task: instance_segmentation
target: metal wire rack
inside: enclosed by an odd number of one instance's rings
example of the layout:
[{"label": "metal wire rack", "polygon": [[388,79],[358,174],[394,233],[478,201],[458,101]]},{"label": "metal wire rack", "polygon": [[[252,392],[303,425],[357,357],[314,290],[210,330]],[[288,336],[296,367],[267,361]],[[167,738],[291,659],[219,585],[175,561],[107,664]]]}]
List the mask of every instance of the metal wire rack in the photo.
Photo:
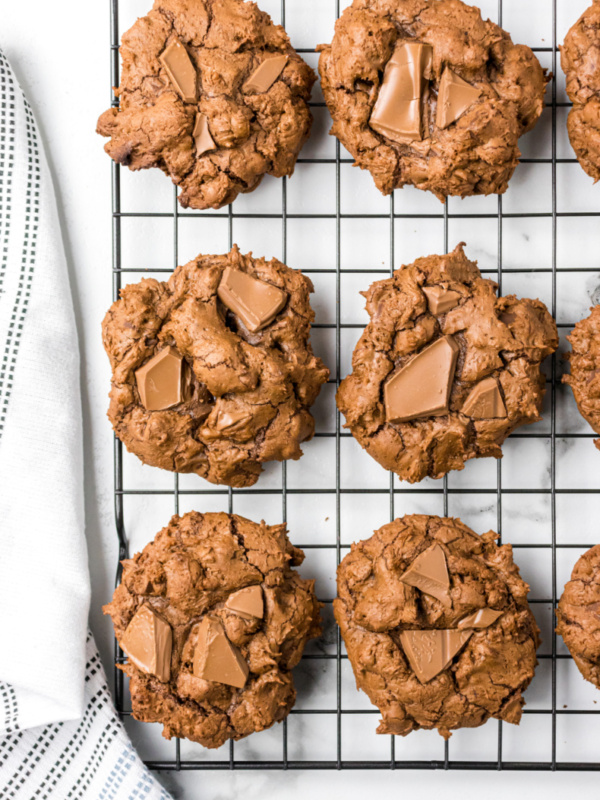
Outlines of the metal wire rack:
[{"label": "metal wire rack", "polygon": [[[557,428],[557,402],[560,386],[560,362],[555,355],[549,365],[545,428],[515,433],[509,441],[542,442],[548,459],[547,482],[530,489],[519,480],[508,480],[500,462],[494,464],[490,485],[470,485],[449,478],[409,488],[390,475],[386,486],[355,486],[344,481],[345,443],[351,435],[343,431],[337,410],[332,430],[317,430],[316,437],[331,441],[336,459],[331,487],[290,486],[287,464],[281,464],[280,486],[238,490],[209,487],[198,478],[195,488],[181,488],[179,475],[173,478],[172,488],[127,487],[124,475],[124,450],[116,439],[114,453],[114,503],[120,560],[127,557],[129,548],[125,520],[125,504],[141,504],[152,495],[172,496],[174,514],[179,512],[181,497],[192,495],[197,508],[202,511],[204,496],[223,495],[229,513],[236,509],[236,500],[250,494],[259,502],[274,496],[280,498],[280,519],[288,520],[288,504],[299,495],[302,500],[327,496],[336,517],[333,540],[300,543],[291,529],[291,539],[306,551],[329,551],[339,564],[348,540],[370,536],[368,527],[361,536],[345,535],[342,521],[344,501],[353,495],[386,507],[390,519],[406,512],[414,495],[430,507],[430,512],[458,515],[456,507],[462,497],[486,507],[487,519],[507,541],[504,506],[515,497],[531,505],[541,501],[548,516],[548,538],[543,542],[533,535],[514,542],[517,562],[525,549],[544,561],[548,590],[530,601],[534,610],[546,610],[546,649],[538,656],[548,684],[544,702],[525,710],[524,721],[538,720],[538,732],[543,731],[544,746],[529,756],[518,742],[507,747],[507,729],[514,727],[491,722],[476,731],[477,739],[487,730],[488,749],[463,748],[456,734],[449,743],[425,738],[417,749],[405,745],[412,738],[375,737],[377,710],[345,696],[345,682],[349,667],[338,630],[330,624],[328,644],[305,653],[303,660],[331,670],[331,701],[295,710],[277,729],[278,744],[264,755],[259,744],[251,757],[239,755],[239,744],[229,743],[226,755],[217,757],[199,748],[191,754],[179,740],[164,745],[170,754],[146,757],[148,767],[159,770],[244,769],[335,769],[600,770],[600,749],[581,757],[561,758],[563,740],[573,729],[560,730],[563,719],[571,717],[587,739],[591,735],[590,720],[600,720],[600,707],[561,708],[559,673],[570,658],[553,633],[552,615],[558,599],[557,559],[566,550],[569,564],[593,542],[571,543],[558,535],[558,506],[565,495],[573,495],[584,505],[586,496],[600,497],[600,490],[593,486],[557,485],[558,449],[563,443],[593,436],[587,430],[571,432]],[[551,140],[546,158],[524,158],[521,163],[546,165],[551,174],[551,198],[548,210],[505,210],[502,197],[492,199],[496,207],[467,206],[464,213],[451,201],[429,213],[419,213],[398,203],[398,193],[389,197],[386,213],[348,213],[343,206],[342,172],[352,161],[335,141],[335,156],[323,158],[299,158],[297,171],[307,164],[327,164],[335,184],[335,208],[329,213],[289,211],[287,179],[281,179],[281,205],[279,213],[239,213],[234,205],[217,212],[187,213],[179,209],[175,189],[170,211],[129,211],[122,207],[120,166],[112,164],[113,296],[118,297],[124,273],[147,272],[145,268],[123,264],[122,225],[130,218],[168,219],[172,222],[173,269],[179,262],[180,221],[197,218],[226,220],[229,246],[236,240],[236,224],[245,219],[280,222],[281,260],[287,262],[291,220],[329,220],[335,240],[335,261],[326,269],[301,268],[306,273],[333,276],[335,297],[335,319],[313,326],[332,337],[336,355],[329,362],[334,387],[343,376],[343,349],[354,346],[342,340],[347,329],[357,337],[362,324],[344,321],[342,302],[344,281],[364,272],[364,289],[374,277],[390,274],[397,266],[397,223],[406,219],[417,226],[426,219],[439,222],[440,240],[422,242],[422,254],[447,251],[453,223],[467,220],[472,228],[489,220],[496,225],[496,265],[481,270],[495,275],[501,289],[508,275],[533,273],[530,268],[504,266],[507,221],[546,219],[552,249],[546,266],[535,269],[537,275],[546,273],[550,281],[548,303],[555,318],[557,311],[557,284],[561,273],[580,274],[600,272],[595,266],[567,267],[558,265],[557,244],[561,218],[591,217],[590,224],[596,224],[600,209],[559,209],[556,172],[561,164],[577,164],[573,158],[558,158],[557,115],[570,104],[558,100],[557,0],[541,0],[550,20],[552,44],[533,48],[554,76],[549,87],[546,113],[551,115]],[[346,220],[379,220],[389,228],[389,267],[381,269],[345,268],[342,249]],[[316,720],[323,728],[323,745],[318,754],[303,755],[293,742],[301,728],[291,726],[295,715]],[[119,84],[119,0],[110,0],[111,88]],[[115,669],[115,700],[118,711],[128,722],[128,692],[122,672]],[[287,9],[304,0],[280,0],[280,22],[285,25]],[[369,727],[346,734],[347,720],[365,720]],[[497,0],[497,21],[502,24],[505,5],[512,0]],[[371,758],[365,737],[378,738],[376,753]],[[332,2],[336,16],[340,16],[340,0],[319,0],[324,6]],[[575,319],[558,325],[562,334],[568,331]],[[115,641],[116,663],[123,663],[123,655]],[[315,48],[297,49],[308,58]],[[353,743],[351,756],[346,756],[346,743]],[[333,597],[321,598],[329,609]],[[313,102],[315,109],[324,108],[324,102]],[[167,520],[156,519],[156,530]],[[166,266],[152,272],[171,272]],[[486,523],[472,526],[481,531]]]}]

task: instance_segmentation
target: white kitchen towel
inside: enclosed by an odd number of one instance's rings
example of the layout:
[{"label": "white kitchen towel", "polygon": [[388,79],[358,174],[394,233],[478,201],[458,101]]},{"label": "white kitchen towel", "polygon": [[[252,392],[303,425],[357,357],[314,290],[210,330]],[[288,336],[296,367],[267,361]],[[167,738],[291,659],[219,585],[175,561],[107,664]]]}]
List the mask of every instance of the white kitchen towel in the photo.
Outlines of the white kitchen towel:
[{"label": "white kitchen towel", "polygon": [[0,580],[0,680],[11,687],[0,724],[0,733],[80,717],[83,711],[83,682],[90,589],[84,528],[82,432],[78,344],[67,270],[51,180],[30,106],[21,91],[5,58],[0,58]]},{"label": "white kitchen towel", "polygon": [[138,758],[115,711],[92,635],[86,637],[90,589],[84,526],[82,428],[77,334],[53,186],[32,112],[5,57],[0,50],[0,797],[4,800],[144,798],[168,800],[168,796]]}]

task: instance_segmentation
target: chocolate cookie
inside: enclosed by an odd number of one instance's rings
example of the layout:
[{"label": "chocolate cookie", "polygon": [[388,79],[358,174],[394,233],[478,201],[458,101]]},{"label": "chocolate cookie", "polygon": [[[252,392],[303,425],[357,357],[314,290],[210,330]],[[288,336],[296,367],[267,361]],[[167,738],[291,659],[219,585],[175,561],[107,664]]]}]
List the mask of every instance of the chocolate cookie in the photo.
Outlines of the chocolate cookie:
[{"label": "chocolate cookie", "polygon": [[[572,352],[564,356],[570,362],[570,374],[563,375],[562,381],[571,387],[580,412],[596,433],[600,434],[600,306],[591,307],[590,315],[575,325],[574,329],[567,338],[571,345]],[[600,438],[593,442],[600,450]]]},{"label": "chocolate cookie", "polygon": [[307,640],[320,635],[320,605],[314,593],[314,581],[302,579],[292,567],[303,563],[304,553],[289,542],[284,525],[257,524],[234,514],[192,512],[172,519],[142,551],[123,563],[122,581],[104,612],[112,617],[117,639],[129,659],[122,669],[129,677],[133,716],[140,721],[162,723],[164,738],[185,737],[212,749],[220,746],[228,739],[239,739],[285,718],[296,700],[291,669],[299,662]]},{"label": "chocolate cookie", "polygon": [[180,189],[180,205],[197,209],[218,208],[233,201],[239,193],[253,191],[266,173],[279,177],[292,174],[300,150],[309,135],[312,119],[308,103],[316,75],[293,49],[283,28],[272,23],[271,18],[253,3],[240,0],[156,0],[152,10],[123,35],[121,48],[122,64],[121,85],[116,91],[121,107],[107,109],[98,120],[97,132],[110,138],[104,149],[117,162],[133,170],[160,167]]},{"label": "chocolate cookie", "polygon": [[338,595],[333,608],[352,664],[358,689],[362,689],[383,714],[377,733],[405,735],[414,730],[435,728],[447,739],[453,729],[478,726],[492,717],[517,724],[522,716],[523,693],[533,678],[540,633],[527,603],[528,585],[521,579],[509,545],[497,546],[495,533],[476,534],[457,519],[411,514],[379,528],[370,539],[354,545],[338,567]]},{"label": "chocolate cookie", "polygon": [[569,114],[567,124],[571,144],[584,171],[596,181],[600,178],[600,65],[598,61],[598,51],[600,47],[600,2],[594,0],[593,4],[586,10],[568,32],[561,50],[561,63],[566,76],[566,89],[573,106]]},{"label": "chocolate cookie", "polygon": [[543,110],[546,76],[530,48],[513,44],[509,34],[490,21],[483,21],[479,9],[455,0],[355,0],[337,21],[332,45],[322,45],[319,66],[323,91],[334,122],[332,132],[355,158],[355,164],[370,171],[379,190],[386,195],[407,184],[432,191],[442,201],[448,195],[466,196],[505,192],[519,159],[518,138],[534,127]]},{"label": "chocolate cookie", "polygon": [[600,619],[598,612],[600,605],[600,545],[596,545],[584,553],[575,564],[570,581],[566,584],[558,605],[556,613],[558,621],[556,632],[561,635],[583,677],[600,689]]},{"label": "chocolate cookie", "polygon": [[545,388],[545,379],[539,368],[543,359],[556,350],[558,343],[556,324],[540,300],[519,300],[515,296],[497,297],[497,284],[482,278],[476,264],[466,259],[461,243],[450,255],[425,257],[395,272],[392,278],[374,283],[365,294],[370,321],[355,349],[352,360],[353,372],[341,382],[336,402],[355,438],[383,467],[412,483],[427,477],[440,478],[452,469],[461,470],[468,459],[487,456],[502,457],[501,444],[515,428],[538,420]]},{"label": "chocolate cookie", "polygon": [[145,463],[178,472],[194,472],[211,482],[239,487],[255,484],[263,462],[301,457],[300,443],[313,437],[314,422],[309,410],[330,372],[314,355],[308,339],[313,315],[308,296],[314,289],[309,279],[274,259],[270,261],[243,256],[235,246],[227,256],[200,256],[175,270],[167,282],[145,279],[122,290],[120,299],[111,306],[103,322],[103,341],[113,372],[108,415],[120,440]]}]

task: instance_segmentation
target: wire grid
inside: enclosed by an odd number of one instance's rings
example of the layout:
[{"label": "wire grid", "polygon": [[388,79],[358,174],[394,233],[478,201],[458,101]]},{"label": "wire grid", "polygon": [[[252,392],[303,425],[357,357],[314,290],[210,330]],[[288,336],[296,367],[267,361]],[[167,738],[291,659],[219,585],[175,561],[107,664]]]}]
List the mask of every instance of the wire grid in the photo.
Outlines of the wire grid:
[{"label": "wire grid", "polygon": [[[335,141],[335,158],[299,158],[298,165],[319,163],[335,165],[335,214],[288,214],[288,180],[281,179],[281,214],[236,213],[235,205],[216,212],[186,213],[184,217],[223,218],[228,222],[229,247],[235,242],[234,225],[235,219],[280,220],[282,260],[287,261],[289,219],[333,219],[335,223],[336,253],[334,269],[318,270],[335,275],[335,323],[315,324],[314,328],[333,329],[335,336],[335,364],[329,363],[333,375],[328,382],[337,386],[341,378],[342,330],[365,326],[342,322],[340,307],[344,274],[366,272],[365,289],[370,275],[393,273],[395,262],[395,222],[400,219],[443,219],[443,242],[424,242],[422,255],[449,250],[449,220],[454,219],[492,219],[497,221],[497,278],[501,294],[503,274],[529,271],[503,268],[503,226],[505,219],[545,217],[551,218],[552,240],[551,266],[535,271],[551,273],[551,312],[556,318],[557,276],[562,270],[557,265],[557,226],[560,216],[600,216],[595,212],[557,211],[557,164],[575,162],[575,158],[557,158],[557,110],[570,104],[558,102],[555,78],[549,90],[552,121],[551,158],[522,159],[522,162],[552,164],[552,203],[550,212],[505,213],[502,196],[498,197],[496,213],[450,213],[447,202],[437,214],[395,213],[394,195],[390,196],[388,214],[362,214],[342,213],[340,178],[342,164],[351,164],[353,160],[342,156],[339,142]],[[525,714],[550,717],[551,741],[548,755],[539,759],[504,759],[503,750],[506,726],[498,721],[495,757],[465,760],[452,757],[452,742],[444,742],[442,758],[407,757],[395,736],[389,736],[388,757],[343,759],[342,736],[344,715],[367,715],[374,731],[376,708],[349,709],[342,701],[342,672],[346,657],[338,628],[335,629],[334,652],[308,652],[302,661],[326,659],[335,665],[336,706],[297,710],[291,713],[322,715],[335,719],[335,758],[288,758],[290,739],[288,720],[281,723],[280,757],[236,758],[236,745],[230,741],[227,759],[182,757],[182,743],[177,739],[172,745],[172,758],[146,758],[149,768],[161,770],[244,769],[386,769],[600,770],[600,758],[562,761],[557,758],[557,720],[563,715],[577,714],[584,720],[600,713],[600,709],[575,710],[557,707],[557,667],[562,659],[570,659],[569,654],[557,652],[556,634],[551,633],[551,652],[539,656],[541,662],[551,661],[551,708],[525,710]],[[396,518],[396,499],[412,491],[389,477],[389,489],[349,488],[341,486],[341,442],[351,434],[342,431],[340,413],[335,411],[335,432],[317,432],[315,437],[327,437],[335,440],[335,488],[289,488],[286,462],[281,465],[281,488],[245,489],[181,489],[179,475],[174,475],[172,490],[124,488],[124,455],[121,443],[115,438],[114,457],[114,496],[116,529],[119,541],[119,561],[128,557],[128,537],[125,528],[124,502],[140,503],[149,495],[172,495],[174,513],[179,513],[181,495],[196,495],[201,510],[203,495],[226,495],[229,513],[233,513],[236,497],[251,493],[258,496],[280,495],[282,521],[288,518],[288,497],[295,495],[333,494],[335,501],[335,543],[297,543],[305,550],[334,550],[337,565],[342,557],[341,505],[344,494],[376,495],[389,504],[389,520]],[[496,464],[496,488],[465,488],[449,486],[448,478],[420,490],[421,496],[441,496],[444,516],[449,514],[451,497],[462,494],[490,496],[496,504],[496,529],[502,538],[504,496],[542,494],[550,508],[551,542],[543,544],[530,541],[512,546],[551,550],[551,596],[529,601],[555,608],[557,601],[557,554],[561,548],[586,549],[588,544],[557,543],[556,502],[562,493],[599,494],[594,488],[556,488],[556,439],[591,438],[591,433],[556,433],[556,392],[559,382],[556,356],[552,357],[547,381],[550,395],[549,432],[514,433],[511,438],[545,439],[550,441],[550,486],[540,489],[503,487],[501,463]],[[342,219],[389,219],[389,270],[342,269]],[[112,163],[113,299],[118,297],[124,272],[146,272],[142,269],[125,269],[122,265],[122,219],[129,217],[167,217],[173,221],[173,268],[179,264],[179,222],[182,215],[177,203],[177,189],[173,194],[172,212],[122,212],[120,167]],[[119,85],[119,0],[109,0],[111,40],[111,87]],[[552,74],[557,76],[557,0],[548,0],[548,13],[552,14],[552,46],[533,48],[536,52],[550,54]],[[131,713],[127,706],[127,691],[122,671],[115,669],[115,700],[118,711],[126,721]],[[281,22],[285,27],[286,5],[302,0],[281,0]],[[124,663],[124,657],[115,640],[115,663]],[[502,25],[503,0],[498,0],[497,18]],[[341,0],[332,0],[339,17]],[[319,598],[330,607],[333,597]],[[591,268],[577,268],[578,272],[596,272]],[[297,49],[301,53],[315,53],[314,49]],[[152,272],[171,272],[166,267]],[[166,520],[156,520],[157,529]],[[117,582],[122,573],[117,567]],[[318,271],[302,268],[307,273]]]}]

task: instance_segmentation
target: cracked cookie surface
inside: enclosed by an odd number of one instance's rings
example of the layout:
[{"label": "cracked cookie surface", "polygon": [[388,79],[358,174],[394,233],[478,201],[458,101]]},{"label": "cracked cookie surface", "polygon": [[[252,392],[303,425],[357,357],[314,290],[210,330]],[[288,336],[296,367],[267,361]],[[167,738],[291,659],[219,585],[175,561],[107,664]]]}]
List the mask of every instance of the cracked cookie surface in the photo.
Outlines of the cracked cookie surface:
[{"label": "cracked cookie surface", "polygon": [[584,553],[575,564],[570,581],[566,584],[558,605],[556,613],[558,622],[556,632],[561,635],[583,677],[600,689],[600,617],[597,612],[600,607],[600,545],[596,545]]},{"label": "cracked cookie surface", "polygon": [[[518,724],[522,714],[523,694],[534,675],[540,633],[527,602],[528,586],[520,576],[509,545],[498,546],[493,531],[480,536],[456,519],[410,514],[380,528],[370,539],[354,544],[338,568],[338,596],[334,602],[335,617],[341,629],[358,688],[364,691],[383,714],[377,733],[405,735],[414,730],[436,728],[443,737],[449,737],[453,729],[479,726],[491,717]],[[459,630],[461,621],[484,609],[493,610],[494,621],[486,627],[473,629],[459,653],[432,679],[421,682],[402,643],[404,631]],[[444,602],[400,580],[417,558],[434,546],[441,549],[447,566],[448,594]]]},{"label": "cracked cookie surface", "polygon": [[573,104],[568,116],[567,127],[571,144],[584,171],[596,181],[600,178],[600,65],[599,61],[600,41],[600,1],[596,1],[585,11],[569,31],[561,48],[561,63],[566,76],[566,91]]},{"label": "cracked cookie surface", "polygon": [[[337,21],[332,45],[321,45],[319,68],[324,95],[334,122],[331,133],[352,153],[356,165],[371,172],[378,189],[385,194],[408,184],[433,192],[441,201],[448,195],[466,196],[505,192],[520,156],[518,138],[532,129],[543,111],[546,77],[536,57],[527,46],[513,44],[509,35],[494,23],[482,19],[479,9],[455,0],[354,0]],[[398,46],[406,42],[419,42],[429,46],[431,62],[426,68],[427,85],[423,91],[421,133],[410,141],[397,141],[375,130],[371,123],[386,68],[395,56]],[[438,119],[438,97],[444,73],[449,70],[454,74],[454,81],[480,94],[452,121]],[[402,99],[413,95],[403,92]]]},{"label": "cracked cookie surface", "polygon": [[[392,278],[376,282],[365,293],[370,320],[353,353],[352,373],[341,382],[336,401],[354,437],[380,465],[412,483],[427,477],[440,478],[452,469],[461,470],[468,459],[487,456],[502,457],[501,444],[516,427],[539,420],[546,382],[539,366],[544,358],[556,350],[559,342],[555,323],[542,301],[497,296],[497,284],[482,278],[476,264],[465,257],[462,244],[447,255],[425,257],[395,272]],[[455,366],[448,372],[449,388],[446,407],[398,421],[391,417],[384,397],[391,380],[441,338],[448,340],[457,351]],[[491,385],[498,406],[473,408],[473,397]],[[404,398],[418,392],[423,380],[413,380],[404,385]]]},{"label": "cracked cookie surface", "polygon": [[[136,666],[130,658],[123,670],[128,675],[133,714],[137,720],[162,723],[165,738],[184,737],[213,749],[230,739],[239,739],[285,718],[294,704],[296,695],[291,670],[299,662],[307,640],[320,634],[320,605],[314,593],[314,581],[304,579],[291,567],[300,565],[305,555],[288,541],[285,525],[258,524],[233,514],[192,512],[172,519],[142,551],[123,563],[122,581],[104,612],[111,616],[117,638],[121,643],[129,623],[143,605],[150,607],[171,630],[172,642],[168,680],[164,681]],[[249,671],[243,689],[195,676],[194,659],[201,623],[208,617],[221,628],[246,663]],[[241,616],[225,606],[231,594],[250,586],[260,586],[264,600],[264,618]]]},{"label": "cracked cookie surface", "polygon": [[[274,24],[254,3],[237,0],[156,0],[152,10],[123,35],[120,49],[122,60],[121,84],[116,93],[121,105],[103,112],[98,121],[97,132],[110,139],[104,149],[117,162],[134,170],[157,167],[164,171],[180,189],[179,200],[182,206],[198,209],[217,208],[232,202],[239,193],[255,190],[265,173],[278,177],[292,175],[298,154],[310,131],[312,119],[308,104],[316,75],[293,49],[283,28]],[[176,63],[183,79],[187,77],[186,92],[179,92],[163,62],[169,47],[180,44],[183,48]],[[260,82],[250,80],[262,63],[281,56],[286,63],[271,84],[264,74]],[[196,74],[195,85],[188,72],[193,68]]]},{"label": "cracked cookie surface", "polygon": [[[309,279],[278,261],[242,255],[236,246],[228,255],[201,256],[177,268],[166,283],[149,278],[125,287],[103,320],[103,342],[112,366],[112,382],[108,416],[124,445],[147,464],[178,472],[194,472],[213,483],[242,487],[256,483],[262,463],[273,460],[298,459],[302,454],[299,444],[313,437],[315,423],[309,410],[330,372],[313,353],[309,339],[314,316],[308,296],[314,289]],[[250,331],[241,317],[224,305],[218,293],[227,269],[230,274],[255,277],[263,289],[281,294],[286,302],[273,319],[255,332]],[[170,347],[183,362],[188,389],[179,402],[161,410],[148,410],[143,403],[136,374]]]},{"label": "cracked cookie surface", "polygon": [[[572,332],[567,337],[573,351],[564,356],[570,363],[570,374],[564,374],[562,380],[571,387],[580,413],[596,433],[600,434],[600,305],[590,308],[590,315],[576,324]],[[593,443],[600,449],[600,438]]]}]

